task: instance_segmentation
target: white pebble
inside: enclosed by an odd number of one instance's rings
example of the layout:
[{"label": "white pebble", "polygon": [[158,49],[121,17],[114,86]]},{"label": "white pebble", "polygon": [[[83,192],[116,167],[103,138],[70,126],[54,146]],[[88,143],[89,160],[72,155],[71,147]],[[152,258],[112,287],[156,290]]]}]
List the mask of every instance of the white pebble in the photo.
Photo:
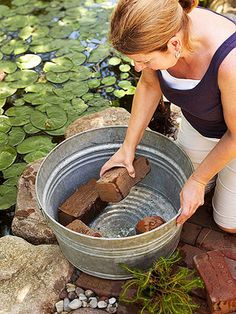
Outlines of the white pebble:
[{"label": "white pebble", "polygon": [[89,303],[90,307],[92,308],[96,308],[98,306],[98,302],[96,298],[93,298],[92,300],[92,297]]},{"label": "white pebble", "polygon": [[82,288],[78,287],[77,287],[75,291],[78,297],[80,296],[78,295],[82,293],[83,294],[84,294],[84,290]]},{"label": "white pebble", "polygon": [[116,313],[117,312],[117,308],[115,307],[110,304],[109,303],[106,309],[107,312],[113,314],[111,313]]},{"label": "white pebble", "polygon": [[116,298],[113,297],[109,299],[109,304],[113,305],[114,304],[116,303]]},{"label": "white pebble", "polygon": [[61,313],[62,312],[64,308],[63,304],[64,304],[63,300],[61,300],[55,304],[56,309],[58,313]]},{"label": "white pebble", "polygon": [[87,301],[82,301],[82,307],[84,308],[88,307],[88,305]]},{"label": "white pebble", "polygon": [[70,309],[75,310],[81,307],[82,306],[82,302],[78,299],[74,299],[74,300],[70,302],[69,307]]},{"label": "white pebble", "polygon": [[70,309],[68,306],[70,302],[69,298],[65,298],[64,301],[64,311],[69,311]]},{"label": "white pebble", "polygon": [[76,285],[75,285],[71,283],[67,283],[66,286],[66,288],[67,292],[71,292],[76,290]]},{"label": "white pebble", "polygon": [[98,304],[98,308],[103,309],[101,308],[106,308],[107,307],[107,303],[104,301],[99,301]]},{"label": "white pebble", "polygon": [[80,293],[79,296],[79,300],[83,301],[87,301],[87,297],[82,293]]},{"label": "white pebble", "polygon": [[84,294],[85,294],[85,296],[89,298],[90,297],[94,296],[95,295],[93,291],[91,290],[86,290]]}]

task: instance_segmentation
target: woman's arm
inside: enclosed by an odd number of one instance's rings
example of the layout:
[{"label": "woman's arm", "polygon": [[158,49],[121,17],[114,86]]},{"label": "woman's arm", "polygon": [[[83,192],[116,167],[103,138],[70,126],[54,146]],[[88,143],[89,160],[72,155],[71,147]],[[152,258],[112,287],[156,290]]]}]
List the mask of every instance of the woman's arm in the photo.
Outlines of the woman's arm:
[{"label": "woman's arm", "polygon": [[109,169],[116,166],[121,166],[126,167],[130,175],[134,177],[134,169],[132,165],[135,154],[135,150],[142,137],[144,132],[150,121],[158,105],[162,95],[156,71],[147,68],[142,71],[141,77],[137,85],[136,91],[133,100],[131,114],[126,135],[124,142],[121,147],[104,165],[101,170],[100,175]]},{"label": "woman's arm", "polygon": [[229,163],[232,159],[236,158],[236,49],[234,49],[221,64],[218,74],[218,82],[221,93],[221,97],[225,122],[227,126],[227,131],[216,145],[198,167],[186,183],[181,193],[181,208],[183,209],[182,213],[178,218],[178,223],[184,223],[196,210],[204,201],[204,189],[209,180],[215,176],[219,171],[223,169],[225,165]]}]

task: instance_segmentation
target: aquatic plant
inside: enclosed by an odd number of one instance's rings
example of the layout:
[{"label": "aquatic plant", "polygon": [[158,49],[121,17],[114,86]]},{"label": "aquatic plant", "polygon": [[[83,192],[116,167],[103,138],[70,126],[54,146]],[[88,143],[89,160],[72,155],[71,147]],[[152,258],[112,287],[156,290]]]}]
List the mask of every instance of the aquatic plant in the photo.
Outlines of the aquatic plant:
[{"label": "aquatic plant", "polygon": [[153,265],[153,267],[145,271],[138,269],[129,268],[127,265],[122,265],[133,278],[125,283],[120,296],[120,300],[127,303],[135,303],[140,305],[140,314],[148,313],[163,314],[192,314],[198,307],[198,305],[194,304],[190,295],[191,290],[195,288],[203,288],[204,286],[202,281],[199,277],[195,275],[195,272],[185,267],[177,267],[177,264],[181,259],[179,251],[175,251],[169,258],[160,257]]}]

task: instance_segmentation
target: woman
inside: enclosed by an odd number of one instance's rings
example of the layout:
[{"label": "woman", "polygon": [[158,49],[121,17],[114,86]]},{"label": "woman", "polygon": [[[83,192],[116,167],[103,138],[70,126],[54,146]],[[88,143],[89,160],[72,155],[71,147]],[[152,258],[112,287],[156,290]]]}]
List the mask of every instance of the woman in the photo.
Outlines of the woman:
[{"label": "woman", "polygon": [[186,182],[180,194],[181,214],[177,220],[177,224],[183,224],[204,202],[204,195],[207,184],[219,173],[213,198],[214,218],[217,224],[224,230],[231,233],[236,233],[236,31],[235,23],[223,16],[209,10],[197,7],[198,0],[131,0],[120,0],[112,15],[110,39],[113,46],[133,60],[136,71],[142,71],[133,101],[131,116],[125,139],[121,147],[101,169],[101,175],[109,169],[115,166],[121,166],[126,167],[131,177],[135,175],[132,163],[135,155],[135,151],[163,93],[173,103],[181,107],[183,116],[178,138],[178,143],[189,155],[195,167],[195,171]]}]

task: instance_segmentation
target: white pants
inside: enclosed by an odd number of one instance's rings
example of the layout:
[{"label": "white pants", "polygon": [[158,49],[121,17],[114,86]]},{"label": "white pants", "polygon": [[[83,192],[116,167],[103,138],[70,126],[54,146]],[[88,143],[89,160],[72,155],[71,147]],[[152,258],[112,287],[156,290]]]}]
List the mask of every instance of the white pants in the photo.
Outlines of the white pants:
[{"label": "white pants", "polygon": [[[213,211],[213,216],[216,223],[222,227],[231,229],[236,228],[236,159],[234,159],[221,170],[218,174],[217,179],[213,178],[208,184],[206,188],[206,192],[215,185],[215,179],[216,181],[216,186],[214,194],[212,201]],[[187,154],[190,158],[192,162],[195,170],[201,162],[214,147],[220,139],[208,138],[203,136],[191,126],[189,122],[182,116],[181,122],[178,134],[177,143]]]}]

